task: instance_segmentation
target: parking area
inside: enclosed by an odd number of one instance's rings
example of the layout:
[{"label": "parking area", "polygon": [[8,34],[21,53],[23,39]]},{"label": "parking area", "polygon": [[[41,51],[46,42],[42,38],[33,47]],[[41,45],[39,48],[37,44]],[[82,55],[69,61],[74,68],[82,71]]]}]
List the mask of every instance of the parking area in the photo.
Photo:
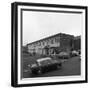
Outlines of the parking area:
[{"label": "parking area", "polygon": [[22,66],[21,64],[22,71],[21,69],[22,73],[22,78],[30,78],[39,77],[43,77],[58,76],[69,76],[76,75],[80,75],[81,69],[81,61],[79,56],[77,56],[67,59],[59,59],[57,60],[62,60],[66,61],[62,63],[62,67],[58,69],[44,73],[45,74],[34,75],[32,76],[30,72],[30,67],[29,69],[27,65],[30,63],[30,64],[35,62],[36,59],[41,57],[37,56],[32,57],[28,55],[24,56],[26,55],[23,55],[22,60]]}]

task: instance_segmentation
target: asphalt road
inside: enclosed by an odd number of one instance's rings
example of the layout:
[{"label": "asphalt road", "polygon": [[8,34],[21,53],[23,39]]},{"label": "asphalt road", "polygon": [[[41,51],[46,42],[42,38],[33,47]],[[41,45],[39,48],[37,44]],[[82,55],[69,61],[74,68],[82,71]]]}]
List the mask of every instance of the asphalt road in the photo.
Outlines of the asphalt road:
[{"label": "asphalt road", "polygon": [[37,75],[32,76],[28,70],[24,70],[23,75],[24,78],[29,78],[40,77],[44,77],[57,76],[69,76],[76,75],[80,75],[81,69],[81,61],[79,56],[75,57],[74,57],[66,60],[62,65],[62,67],[53,71],[47,72],[43,74]]}]

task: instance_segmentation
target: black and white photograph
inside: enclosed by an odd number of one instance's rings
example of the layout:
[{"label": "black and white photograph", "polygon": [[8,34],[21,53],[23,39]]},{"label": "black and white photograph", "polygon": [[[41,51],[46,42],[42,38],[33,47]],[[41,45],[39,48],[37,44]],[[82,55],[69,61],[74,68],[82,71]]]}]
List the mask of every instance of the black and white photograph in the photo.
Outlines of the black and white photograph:
[{"label": "black and white photograph", "polygon": [[23,3],[13,3],[12,6],[12,15],[16,15],[11,17],[13,18],[12,22],[15,24],[12,26],[13,30],[13,40],[15,36],[15,40],[13,45],[12,45],[15,51],[15,53],[16,59],[13,59],[12,64],[13,62],[13,70],[15,70],[14,74],[12,76],[15,80],[11,82],[13,82],[13,86],[26,85],[26,86],[31,85],[44,85],[44,83],[47,85],[51,83],[52,84],[59,84],[78,82],[87,82],[87,52],[86,48],[87,42],[87,7],[83,6],[54,5],[52,4],[43,4]]},{"label": "black and white photograph", "polygon": [[53,12],[34,11],[30,11],[26,10],[25,12],[23,9],[22,14],[23,23],[22,26],[22,53],[21,51],[22,57],[21,61],[22,63],[22,68],[21,66],[22,72],[22,78],[30,78],[35,76],[36,77],[62,76],[79,75],[81,74],[81,40],[82,22],[82,14],[80,13],[70,13],[69,15],[67,11],[67,13],[61,12],[56,13],[52,11]]}]

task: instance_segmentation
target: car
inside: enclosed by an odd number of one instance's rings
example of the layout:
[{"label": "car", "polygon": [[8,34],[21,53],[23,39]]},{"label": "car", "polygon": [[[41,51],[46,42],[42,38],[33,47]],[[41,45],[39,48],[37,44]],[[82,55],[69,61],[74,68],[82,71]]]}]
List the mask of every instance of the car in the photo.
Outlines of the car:
[{"label": "car", "polygon": [[75,50],[74,49],[71,53],[71,55],[72,57],[80,55],[79,54],[79,52]]},{"label": "car", "polygon": [[67,52],[63,52],[65,51],[61,52],[56,56],[61,59],[66,59],[70,58],[70,54]]},{"label": "car", "polygon": [[36,60],[36,63],[30,65],[31,73],[34,74],[41,74],[49,71],[54,70],[61,67],[62,66],[62,62],[56,60],[52,60],[52,58],[48,57],[44,57],[46,58],[41,58]]},{"label": "car", "polygon": [[81,54],[81,50],[78,50],[78,54],[80,55]]}]

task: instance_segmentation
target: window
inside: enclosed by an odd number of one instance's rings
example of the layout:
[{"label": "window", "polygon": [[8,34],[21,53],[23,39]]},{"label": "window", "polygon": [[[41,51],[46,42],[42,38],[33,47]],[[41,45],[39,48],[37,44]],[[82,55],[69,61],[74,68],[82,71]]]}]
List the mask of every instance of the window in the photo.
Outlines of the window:
[{"label": "window", "polygon": [[44,46],[44,41],[42,43]]},{"label": "window", "polygon": [[52,38],[51,43],[52,45],[54,42]]}]

